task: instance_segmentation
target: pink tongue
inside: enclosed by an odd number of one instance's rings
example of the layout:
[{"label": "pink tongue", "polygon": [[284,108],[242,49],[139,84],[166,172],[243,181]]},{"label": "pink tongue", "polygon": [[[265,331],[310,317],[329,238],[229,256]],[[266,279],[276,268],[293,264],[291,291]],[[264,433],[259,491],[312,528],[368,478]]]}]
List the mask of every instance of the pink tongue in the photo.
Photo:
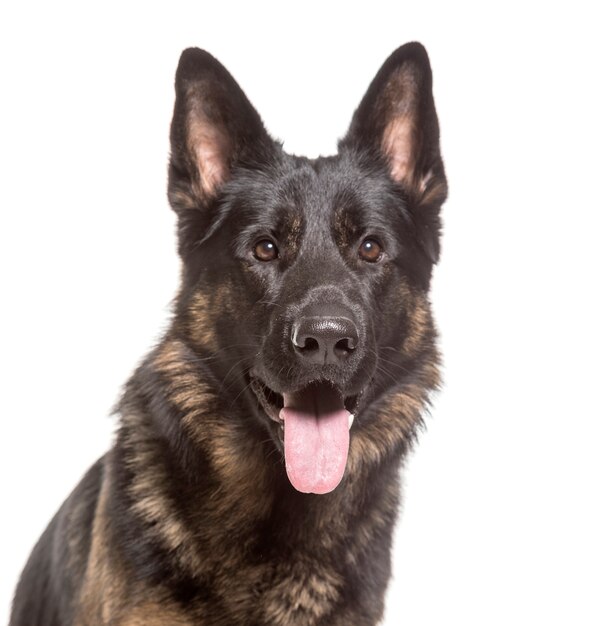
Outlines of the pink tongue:
[{"label": "pink tongue", "polygon": [[291,483],[298,491],[306,493],[325,494],[335,489],[343,477],[347,460],[349,445],[349,412],[343,407],[343,403],[338,394],[329,388],[322,385],[314,385],[299,393],[284,395],[284,405],[279,414],[284,423],[284,439],[286,470]]}]

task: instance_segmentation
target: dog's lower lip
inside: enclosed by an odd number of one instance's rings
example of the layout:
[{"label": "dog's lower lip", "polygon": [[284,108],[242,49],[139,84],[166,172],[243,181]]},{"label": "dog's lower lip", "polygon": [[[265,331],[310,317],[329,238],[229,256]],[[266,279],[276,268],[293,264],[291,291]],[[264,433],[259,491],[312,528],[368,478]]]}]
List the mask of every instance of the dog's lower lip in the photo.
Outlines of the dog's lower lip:
[{"label": "dog's lower lip", "polygon": [[278,423],[283,425],[279,413],[283,405],[283,397],[272,390],[259,379],[253,376],[250,376],[250,386],[259,404],[269,418]]}]

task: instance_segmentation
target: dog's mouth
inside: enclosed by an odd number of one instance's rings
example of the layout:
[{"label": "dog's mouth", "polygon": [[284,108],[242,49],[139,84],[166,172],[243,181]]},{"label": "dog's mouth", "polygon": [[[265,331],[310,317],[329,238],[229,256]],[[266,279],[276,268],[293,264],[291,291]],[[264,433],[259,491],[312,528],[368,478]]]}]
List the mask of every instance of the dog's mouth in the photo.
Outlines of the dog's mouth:
[{"label": "dog's mouth", "polygon": [[347,461],[351,427],[363,392],[345,397],[330,380],[317,380],[294,392],[278,393],[272,390],[259,379],[251,376],[250,385],[259,403],[270,419],[279,424],[283,439],[286,470],[291,483],[299,492],[325,494],[336,488],[343,478]]}]

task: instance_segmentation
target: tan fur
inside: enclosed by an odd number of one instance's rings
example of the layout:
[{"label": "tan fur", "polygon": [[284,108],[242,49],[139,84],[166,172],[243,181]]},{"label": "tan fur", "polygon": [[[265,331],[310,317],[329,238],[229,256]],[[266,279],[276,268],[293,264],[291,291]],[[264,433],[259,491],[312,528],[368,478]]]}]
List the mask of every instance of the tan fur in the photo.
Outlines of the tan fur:
[{"label": "tan fur", "polygon": [[197,291],[193,296],[189,309],[190,321],[190,331],[193,341],[199,346],[212,353],[216,352],[218,348],[214,326],[216,315],[211,309],[212,305],[212,299],[209,294],[202,291]]},{"label": "tan fur", "polygon": [[183,616],[174,608],[168,608],[161,603],[150,601],[140,606],[136,607],[131,610],[122,617],[116,626],[207,626],[206,622]]},{"label": "tan fur", "polygon": [[[168,390],[170,399],[183,415],[182,423],[190,436],[201,446],[209,450],[210,457],[223,482],[235,484],[237,490],[241,486],[237,483],[248,476],[253,482],[259,479],[265,480],[262,469],[264,465],[252,446],[248,447],[241,426],[223,419],[218,411],[218,399],[212,388],[200,379],[196,369],[185,358],[185,347],[179,340],[165,343],[156,360],[157,368],[166,378],[169,384]],[[226,292],[222,291],[217,297],[224,298]]]},{"label": "tan fur", "polygon": [[80,607],[74,619],[74,626],[199,626],[200,622],[187,620],[160,589],[148,589],[135,584],[133,574],[126,571],[114,550],[110,536],[109,519],[106,513],[106,501],[111,486],[109,476],[103,483],[93,524],[91,546],[88,561],[80,594]]},{"label": "tan fur", "polygon": [[299,215],[295,215],[291,220],[289,227],[289,231],[287,236],[286,245],[286,249],[290,254],[294,255],[298,251],[299,245],[300,236],[302,228],[302,220]]},{"label": "tan fur", "polygon": [[290,624],[298,626],[315,626],[323,616],[330,612],[338,598],[341,581],[337,575],[331,569],[325,569],[316,561],[310,562],[306,560],[299,564],[293,564],[285,570],[278,571],[278,577],[263,596],[265,611],[264,617],[267,624],[282,626]]},{"label": "tan fur", "polygon": [[104,481],[100,492],[93,524],[91,539],[91,545],[86,569],[80,594],[80,608],[74,621],[75,626],[100,625],[114,623],[121,609],[126,592],[126,577],[119,566],[111,545],[109,533],[109,522],[106,512],[106,506],[110,485],[109,476]]},{"label": "tan fur", "polygon": [[197,204],[197,200],[193,195],[189,193],[187,188],[176,187],[169,190],[168,197],[171,204],[175,209],[192,210],[198,210]]},{"label": "tan fur", "polygon": [[382,402],[375,420],[369,423],[362,429],[353,429],[350,446],[350,454],[348,460],[348,471],[357,472],[369,463],[376,464],[393,450],[411,437],[420,421],[420,416],[425,408],[428,394],[427,389],[432,389],[438,386],[440,379],[438,368],[434,364],[430,364],[425,367],[424,373],[425,383],[420,383],[403,385],[398,392],[394,393]]},{"label": "tan fur", "polygon": [[359,523],[350,534],[350,541],[347,547],[347,557],[348,561],[356,565],[361,558],[366,555],[369,548],[376,534],[386,527],[391,525],[398,505],[400,489],[397,476],[392,476],[392,479],[386,482],[378,500],[375,504],[375,508],[371,511],[369,516],[363,516]]},{"label": "tan fur", "polygon": [[217,320],[234,314],[233,298],[231,285],[225,281],[212,291],[199,290],[193,296],[188,309],[189,323],[189,331],[194,343],[204,351],[213,354],[220,348],[216,338],[216,326]]},{"label": "tan fur", "polygon": [[412,196],[413,201],[419,206],[420,210],[425,210],[426,206],[438,205],[443,203],[447,197],[448,189],[447,184],[445,180],[436,176],[431,168],[425,175],[417,189],[414,189]]},{"label": "tan fur", "polygon": [[[222,485],[217,500],[197,503],[204,514],[210,511],[219,519],[227,519],[232,516],[236,525],[243,526],[243,516],[250,518],[266,516],[271,506],[271,494],[262,456],[249,443],[245,433],[234,423],[225,421],[218,411],[217,396],[199,377],[196,370],[185,359],[185,346],[179,341],[167,341],[155,356],[156,369],[163,375],[167,383],[167,393],[170,400],[182,415],[182,425],[189,437],[205,450]],[[127,443],[133,452],[131,463],[135,478],[130,488],[135,501],[134,510],[151,524],[152,532],[166,550],[176,552],[181,565],[187,572],[196,574],[213,565],[211,561],[206,562],[191,529],[177,515],[175,506],[166,489],[168,475],[161,456],[162,448],[150,435],[151,428],[144,415],[129,414],[123,417],[132,427]],[[213,556],[218,553],[218,545],[225,534],[234,529],[229,526],[214,526],[203,539],[213,545]],[[225,555],[228,561],[235,559],[231,552]]]},{"label": "tan fur", "polygon": [[398,297],[401,304],[406,308],[407,318],[407,329],[406,338],[402,347],[404,355],[411,358],[419,352],[422,344],[432,331],[432,317],[429,303],[426,295],[422,292],[414,290],[403,280],[399,286],[399,290]]},{"label": "tan fur", "polygon": [[334,232],[338,247],[342,250],[353,244],[352,243],[355,230],[354,226],[351,222],[349,214],[341,208],[334,213]]},{"label": "tan fur", "polygon": [[[131,459],[130,464],[133,471],[133,479],[129,489],[134,501],[133,511],[151,524],[151,536],[167,550],[177,553],[181,566],[187,571],[194,571],[200,566],[201,558],[194,544],[192,534],[178,515],[174,503],[163,487],[167,484],[167,475],[163,463],[159,446],[151,440],[143,436],[143,425],[139,424],[140,437],[127,441],[128,446],[134,447],[134,455]],[[132,415],[127,417],[133,423],[136,418]]]}]

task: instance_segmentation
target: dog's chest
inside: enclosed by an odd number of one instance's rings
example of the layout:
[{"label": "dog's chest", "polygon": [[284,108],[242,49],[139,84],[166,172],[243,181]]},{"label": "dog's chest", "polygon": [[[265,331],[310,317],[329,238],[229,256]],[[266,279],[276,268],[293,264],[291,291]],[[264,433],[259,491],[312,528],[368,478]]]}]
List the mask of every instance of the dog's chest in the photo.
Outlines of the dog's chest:
[{"label": "dog's chest", "polygon": [[301,559],[262,568],[256,568],[247,579],[248,585],[243,585],[248,603],[244,607],[242,602],[231,608],[233,612],[249,609],[252,616],[260,615],[259,623],[283,626],[314,626],[320,623],[323,618],[333,613],[341,595],[342,579],[332,567],[313,560]]}]

